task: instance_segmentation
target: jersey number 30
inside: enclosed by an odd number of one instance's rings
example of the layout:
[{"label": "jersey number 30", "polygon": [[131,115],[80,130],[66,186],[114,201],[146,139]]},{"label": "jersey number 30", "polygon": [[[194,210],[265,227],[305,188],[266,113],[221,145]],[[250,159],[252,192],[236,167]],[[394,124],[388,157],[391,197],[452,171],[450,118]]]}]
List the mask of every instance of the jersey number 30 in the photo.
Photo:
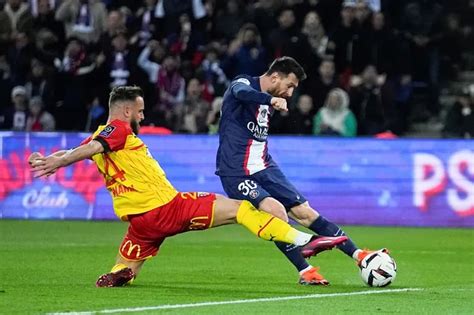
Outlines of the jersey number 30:
[{"label": "jersey number 30", "polygon": [[250,180],[246,180],[238,184],[238,189],[244,196],[248,196],[249,192],[253,189],[257,189],[257,185],[254,181]]}]

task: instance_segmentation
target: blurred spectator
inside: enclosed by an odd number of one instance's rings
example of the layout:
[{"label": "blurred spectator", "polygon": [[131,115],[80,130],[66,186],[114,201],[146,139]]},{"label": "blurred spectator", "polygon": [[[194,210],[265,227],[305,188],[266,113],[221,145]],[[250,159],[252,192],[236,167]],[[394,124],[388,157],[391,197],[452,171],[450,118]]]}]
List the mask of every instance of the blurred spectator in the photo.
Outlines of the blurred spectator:
[{"label": "blurred spectator", "polygon": [[60,41],[56,35],[46,28],[43,28],[37,32],[35,38],[35,58],[36,58],[49,67],[54,67],[54,60],[62,57],[64,50],[65,43]]},{"label": "blurred spectator", "polygon": [[31,72],[28,80],[25,85],[28,97],[31,99],[38,96],[42,99],[42,106],[44,106],[46,110],[50,110],[54,103],[54,87],[51,81],[47,76],[45,72],[45,67],[38,59],[33,59],[31,63]]},{"label": "blurred spectator", "polygon": [[283,56],[289,56],[294,58],[309,72],[316,70],[316,63],[315,56],[312,52],[311,47],[308,42],[308,38],[300,32],[295,22],[295,18],[293,10],[289,8],[285,8],[279,14],[278,19],[279,27],[270,32],[269,37],[269,43],[271,50],[271,58],[277,58]]},{"label": "blurred spectator", "polygon": [[356,0],[354,10],[354,23],[355,33],[353,38],[351,50],[350,52],[352,56],[351,59],[351,69],[352,73],[356,74],[360,74],[367,65],[368,63],[367,58],[370,53],[370,48],[364,47],[363,38],[372,32],[372,13],[369,7],[367,2],[364,0]]},{"label": "blurred spectator", "polygon": [[312,112],[313,116],[323,105],[325,101],[330,90],[339,86],[336,76],[335,69],[335,65],[333,61],[329,60],[323,60],[320,64],[317,78],[313,75],[309,74],[308,79],[302,82],[302,93],[310,95],[313,101],[314,107]]},{"label": "blurred spectator", "polygon": [[290,4],[294,12],[297,23],[301,23],[298,21],[303,21],[307,13],[312,11],[317,13],[321,20],[322,24],[326,30],[332,30],[337,19],[333,18],[340,14],[342,0],[286,0],[286,5],[289,6]]},{"label": "blurred spectator", "polygon": [[442,17],[443,7],[435,0],[415,0],[408,3],[404,8],[401,23],[401,28],[404,32],[405,37],[409,40],[411,47],[413,71],[413,76],[415,81],[422,81],[429,84],[430,98],[427,104],[428,109],[433,115],[437,115],[439,111],[439,104],[438,100],[439,92],[439,64],[440,60],[439,53],[439,41],[442,35]]},{"label": "blurred spectator", "polygon": [[203,34],[196,28],[192,25],[190,17],[186,14],[182,14],[179,18],[180,26],[178,32],[169,34],[166,38],[168,45],[170,53],[175,55],[179,55],[183,58],[187,60],[191,60],[194,54],[198,47],[203,47],[205,42]]},{"label": "blurred spectator", "polygon": [[440,41],[440,51],[442,55],[441,64],[441,69],[447,78],[455,78],[462,67],[462,54],[465,42],[468,40],[465,36],[460,24],[459,16],[453,14],[449,14],[446,19],[446,24],[445,31]]},{"label": "blurred spectator", "polygon": [[392,29],[386,25],[385,16],[381,11],[373,14],[371,21],[371,27],[368,31],[360,33],[360,50],[361,56],[359,56],[360,65],[364,67],[370,64],[375,65],[379,72],[390,75],[408,72],[408,65],[406,64],[409,56],[403,48],[403,44],[400,43],[400,39],[396,37]]},{"label": "blurred spectator", "polygon": [[76,38],[70,38],[64,53],[62,60],[56,59],[55,63],[57,70],[57,87],[56,92],[58,101],[55,115],[58,129],[63,130],[84,130],[87,114],[87,105],[92,98],[93,88],[99,83],[91,80],[92,74],[96,67],[95,61],[88,55],[82,42]]},{"label": "blurred spectator", "polygon": [[329,57],[327,53],[328,42],[328,38],[326,35],[324,27],[321,23],[319,15],[315,12],[308,12],[304,19],[304,21],[302,29],[302,33],[306,35],[314,56],[315,56],[322,60],[326,59]]},{"label": "blurred spectator", "polygon": [[11,100],[12,106],[6,107],[4,114],[4,120],[1,129],[8,129],[18,131],[25,131],[26,127],[28,100],[26,90],[23,86],[15,86],[11,92]]},{"label": "blurred spectator", "polygon": [[356,77],[353,78],[352,87],[350,91],[350,106],[357,119],[358,127],[357,135],[373,135],[387,130],[391,124],[394,118],[393,110],[394,106],[394,95],[393,90],[390,85],[386,83],[384,76],[379,76],[374,65],[368,65],[364,70],[360,78]]},{"label": "blurred spectator", "polygon": [[33,18],[30,13],[28,4],[20,0],[7,0],[3,10],[2,14],[0,14],[0,19],[5,21],[3,23],[9,22],[9,24],[5,24],[6,29],[10,29],[13,37],[18,33],[24,33],[30,36],[33,29]]},{"label": "blurred spectator", "polygon": [[210,104],[202,98],[203,86],[197,78],[192,78],[188,83],[186,91],[187,91],[185,100],[180,114],[178,131],[195,134],[198,133],[203,133],[207,132],[207,115],[210,108]]},{"label": "blurred spectator", "polygon": [[176,129],[176,120],[178,116],[185,97],[185,81],[179,72],[179,60],[174,56],[169,55],[165,57],[161,68],[159,68],[157,82],[157,87],[159,98],[158,102],[161,110],[164,112],[166,121],[171,129]]},{"label": "blurred spectator", "polygon": [[44,110],[43,106],[43,102],[41,97],[36,96],[31,99],[29,103],[29,111],[27,120],[26,125],[26,131],[55,131],[55,120],[53,116],[48,112]]},{"label": "blurred spectator", "polygon": [[62,46],[65,42],[65,32],[63,23],[60,22],[55,19],[54,1],[48,0],[37,0],[33,1],[36,5],[36,10],[34,14],[33,26],[36,34],[42,30],[46,30],[55,36],[57,40]]},{"label": "blurred spectator", "polygon": [[456,102],[452,105],[447,114],[444,125],[443,134],[444,137],[453,138],[461,138],[470,139],[474,138],[474,84],[470,86],[472,86],[473,90],[470,94],[468,89],[464,89],[458,96]]},{"label": "blurred spectator", "polygon": [[26,33],[20,32],[15,34],[15,40],[14,44],[10,46],[7,56],[7,60],[9,63],[11,71],[11,79],[14,85],[24,85],[28,74],[30,70],[30,64],[34,54],[34,49],[30,42],[29,38],[27,37]]},{"label": "blurred spectator", "polygon": [[264,46],[268,46],[268,36],[270,32],[278,27],[277,16],[281,5],[281,1],[277,0],[258,0],[249,8],[249,12],[250,20],[256,26],[259,31],[263,41]]},{"label": "blurred spectator", "polygon": [[308,135],[312,134],[313,126],[313,116],[312,112],[314,107],[312,98],[308,95],[304,94],[299,96],[298,100],[294,109],[290,111],[289,115],[290,133],[293,134],[304,135]]},{"label": "blurred spectator", "polygon": [[179,72],[179,63],[178,59],[174,56],[169,55],[164,58],[163,65],[158,71],[157,86],[159,90],[160,96],[160,101],[162,105],[170,109],[183,102],[185,97],[185,82],[183,78]]},{"label": "blurred spectator", "polygon": [[219,54],[218,49],[210,44],[207,48],[205,53],[205,57],[200,66],[198,72],[201,72],[204,78],[205,82],[205,88],[212,96],[215,95],[222,96],[229,82],[227,77],[220,65],[219,58]]},{"label": "blurred spectator", "polygon": [[165,56],[165,51],[163,46],[159,42],[155,40],[151,40],[144,49],[143,49],[138,58],[138,65],[147,73],[149,82],[155,84],[155,86],[158,81],[158,73],[160,69],[160,64]]},{"label": "blurred spectator", "polygon": [[1,9],[0,14],[0,51],[3,53],[7,48],[9,43],[10,43],[12,36],[12,29],[11,24],[7,15],[5,11]]},{"label": "blurred spectator", "polygon": [[153,39],[155,35],[156,31],[156,23],[154,14],[156,6],[157,0],[143,0],[143,4],[137,11],[131,28],[134,34],[131,39],[132,43],[137,43],[138,47],[141,48],[145,47],[149,40]]},{"label": "blurred spectator", "polygon": [[240,30],[236,38],[230,44],[227,53],[227,57],[222,61],[222,66],[228,78],[232,78],[239,74],[246,74],[256,76],[266,71],[267,63],[268,62],[265,48],[261,45],[261,39],[258,30],[254,24],[244,24]]},{"label": "blurred spectator", "polygon": [[180,30],[180,26],[179,17],[185,14],[190,17],[192,17],[193,21],[199,20],[205,18],[206,14],[206,10],[202,0],[160,0],[157,4],[155,11],[155,17],[161,21],[159,21],[162,26],[163,32],[165,34],[177,34]]},{"label": "blurred spectator", "polygon": [[111,50],[113,38],[120,33],[125,33],[127,29],[125,25],[126,19],[123,13],[119,10],[113,10],[108,13],[105,27],[105,31],[100,35],[100,50],[108,52]]},{"label": "blurred spectator", "polygon": [[111,50],[105,52],[105,59],[100,66],[99,70],[105,81],[109,84],[103,88],[106,90],[118,86],[136,84],[139,82],[139,75],[136,63],[136,58],[129,49],[127,35],[123,32],[119,32],[113,36]]},{"label": "blurred spectator", "polygon": [[99,98],[95,97],[91,104],[89,108],[86,124],[85,129],[85,131],[93,132],[97,129],[99,125],[106,123],[107,119],[107,110],[104,108],[107,106],[103,106],[100,102]]},{"label": "blurred spectator", "polygon": [[317,113],[314,118],[314,124],[313,133],[316,135],[322,135],[337,136],[352,137],[356,136],[357,130],[357,122],[355,116],[349,108],[349,96],[345,91],[339,88],[335,88],[330,91],[324,105]]},{"label": "blurred spectator", "polygon": [[336,67],[336,71],[339,73],[344,73],[346,76],[351,74],[352,54],[356,31],[354,24],[355,5],[353,2],[345,1],[340,14],[341,16],[340,22],[336,27],[330,36],[330,42],[328,48],[334,51],[334,59]]},{"label": "blurred spectator", "polygon": [[355,9],[354,13],[354,17],[356,22],[359,29],[359,33],[363,32],[367,32],[370,28],[372,12],[366,0],[356,0],[354,9]]},{"label": "blurred spectator", "polygon": [[[39,12],[46,7],[50,10],[54,12],[56,8],[57,4],[60,0],[28,0],[30,11],[34,18],[35,18],[42,13]],[[43,6],[43,8],[40,7]],[[54,19],[54,14],[53,17]]]},{"label": "blurred spectator", "polygon": [[0,107],[0,127],[3,123],[4,119],[3,113],[3,109],[7,106],[6,105],[10,103],[11,95],[11,90],[13,86],[11,79],[11,72],[10,67],[6,59],[5,55],[0,55],[0,104],[2,104]]},{"label": "blurred spectator", "polygon": [[396,78],[394,86],[395,92],[395,111],[394,124],[392,128],[391,128],[394,133],[398,135],[401,135],[406,132],[409,128],[409,118],[412,112],[412,101],[413,85],[412,80],[410,75],[406,74]]},{"label": "blurred spectator", "polygon": [[211,108],[207,115],[206,122],[208,130],[208,133],[212,135],[217,134],[219,126],[221,107],[222,109],[223,98],[221,97],[216,97],[213,101],[211,105]]},{"label": "blurred spectator", "polygon": [[216,16],[214,22],[214,34],[218,40],[222,38],[228,41],[232,40],[237,34],[242,25],[246,22],[245,19],[246,13],[245,15],[243,4],[241,0],[230,0],[225,2],[225,7],[217,11]]},{"label": "blurred spectator", "polygon": [[148,83],[144,85],[145,100],[146,104],[145,109],[146,113],[145,118],[145,123],[151,123],[156,124],[164,119],[164,114],[159,107],[157,91],[158,74],[160,69],[161,64],[166,54],[165,48],[157,40],[151,40],[143,49],[138,58],[138,66],[148,75]]},{"label": "blurred spectator", "polygon": [[107,12],[104,4],[98,0],[64,0],[56,11],[56,19],[64,23],[67,38],[76,37],[82,40],[87,44],[92,43],[96,43],[99,39],[100,35],[104,32],[106,26]]}]

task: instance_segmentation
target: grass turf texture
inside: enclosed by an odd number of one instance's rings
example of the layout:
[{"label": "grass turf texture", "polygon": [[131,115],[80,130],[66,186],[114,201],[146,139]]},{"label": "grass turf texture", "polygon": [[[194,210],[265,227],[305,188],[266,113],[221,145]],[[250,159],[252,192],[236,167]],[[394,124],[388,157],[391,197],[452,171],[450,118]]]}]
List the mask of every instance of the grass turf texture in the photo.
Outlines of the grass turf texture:
[{"label": "grass turf texture", "polygon": [[405,313],[448,314],[472,314],[474,307],[474,229],[436,229],[353,227],[344,227],[359,245],[376,249],[386,246],[390,248],[399,267],[396,282],[387,288],[369,288],[362,283],[354,262],[337,250],[323,253],[311,260],[311,264],[321,266],[321,271],[332,284],[328,287],[313,287],[296,285],[298,275],[273,244],[258,239],[239,226],[227,226],[203,232],[191,232],[168,239],[163,245],[159,255],[146,263],[140,275],[133,285],[125,288],[95,288],[94,283],[98,275],[108,271],[113,264],[117,249],[127,225],[119,222],[20,221],[0,220],[0,314],[34,314],[51,312],[84,311],[217,301],[349,292],[413,288],[421,288],[421,291],[367,295],[342,296],[286,301],[280,301],[149,311],[145,313],[188,314],[311,314],[317,313],[338,314]]}]

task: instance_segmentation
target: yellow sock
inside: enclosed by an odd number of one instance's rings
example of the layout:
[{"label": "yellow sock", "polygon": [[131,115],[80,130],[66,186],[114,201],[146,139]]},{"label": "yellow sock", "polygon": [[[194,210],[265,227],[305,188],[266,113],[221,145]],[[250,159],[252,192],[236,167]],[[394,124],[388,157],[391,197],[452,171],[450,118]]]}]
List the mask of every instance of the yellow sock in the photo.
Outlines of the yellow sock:
[{"label": "yellow sock", "polygon": [[111,270],[111,272],[116,272],[125,268],[128,268],[128,266],[124,264],[120,263],[115,265],[114,265]]},{"label": "yellow sock", "polygon": [[245,227],[260,238],[272,241],[279,241],[300,246],[305,245],[311,238],[313,235],[299,231],[293,228],[287,223],[280,219],[273,216],[266,212],[257,210],[250,202],[243,200],[239,208],[237,214],[237,222]]}]

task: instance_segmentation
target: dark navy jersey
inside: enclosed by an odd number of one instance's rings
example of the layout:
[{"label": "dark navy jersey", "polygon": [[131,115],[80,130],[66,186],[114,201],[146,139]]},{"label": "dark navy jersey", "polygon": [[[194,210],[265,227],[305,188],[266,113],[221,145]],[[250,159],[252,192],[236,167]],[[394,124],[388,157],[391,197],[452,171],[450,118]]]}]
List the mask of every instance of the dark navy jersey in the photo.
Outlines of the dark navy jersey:
[{"label": "dark navy jersey", "polygon": [[219,145],[216,162],[216,174],[220,176],[234,176],[251,175],[262,170],[275,165],[271,157],[267,151],[267,141],[270,119],[274,111],[270,103],[272,96],[267,93],[261,92],[259,78],[242,75],[235,78],[231,83],[224,95],[219,128]]}]

